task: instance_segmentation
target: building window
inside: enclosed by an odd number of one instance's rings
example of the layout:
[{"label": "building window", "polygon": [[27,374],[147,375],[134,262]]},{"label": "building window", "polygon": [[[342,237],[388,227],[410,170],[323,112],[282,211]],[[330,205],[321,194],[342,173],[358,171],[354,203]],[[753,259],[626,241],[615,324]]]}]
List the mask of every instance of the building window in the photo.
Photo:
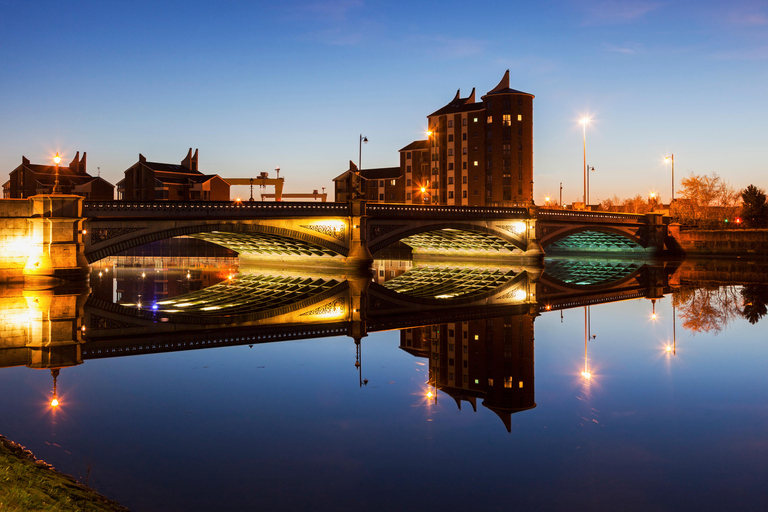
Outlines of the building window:
[{"label": "building window", "polygon": [[522,121],[522,114],[518,114],[517,120],[520,121]]},{"label": "building window", "polygon": [[464,198],[467,198],[467,192],[465,189],[462,194],[463,199]]},{"label": "building window", "polygon": [[476,168],[479,164],[479,162],[478,161],[474,161],[473,164]]},{"label": "building window", "polygon": [[466,133],[462,133],[462,140],[465,141],[467,140],[467,135]]},{"label": "building window", "polygon": [[406,180],[406,184],[407,186],[411,186],[412,182],[410,178]]},{"label": "building window", "polygon": [[448,193],[448,197],[449,199],[453,199],[454,195],[454,192],[453,191],[449,191]]},{"label": "building window", "polygon": [[390,183],[391,183],[392,186],[395,186],[396,184],[396,180],[394,179],[392,179]]},{"label": "building window", "polygon": [[467,163],[465,160],[462,164],[462,167],[465,171],[467,168]]},{"label": "building window", "polygon": [[491,198],[492,196],[492,191],[491,189],[487,189],[486,192],[486,196],[487,198]]},{"label": "building window", "polygon": [[504,114],[503,117],[503,125],[506,126],[511,126],[511,114]]},{"label": "building window", "polygon": [[518,182],[518,195],[522,195],[522,182]]},{"label": "building window", "polygon": [[449,176],[451,177],[448,177],[448,183],[449,185],[454,183],[454,179],[453,176]]},{"label": "building window", "polygon": [[486,174],[486,182],[488,183],[492,183],[493,181],[493,175],[489,173],[490,174]]},{"label": "building window", "polygon": [[468,180],[466,175],[462,177],[462,182],[463,184],[467,184]]},{"label": "building window", "polygon": [[409,173],[413,172],[412,171],[412,169],[410,165],[409,164],[406,168],[406,172]]},{"label": "building window", "polygon": [[410,159],[412,158],[411,156],[411,152],[406,152],[406,159]]},{"label": "building window", "polygon": [[379,270],[379,275],[380,277],[384,277],[385,273],[385,271],[383,270]]},{"label": "building window", "polygon": [[411,193],[409,192],[407,192],[406,197],[406,199],[410,200],[411,198]]},{"label": "building window", "polygon": [[492,116],[490,115],[488,116],[487,117],[487,123],[490,124],[492,123]]},{"label": "building window", "polygon": [[395,193],[390,193],[390,200],[395,200]]},{"label": "building window", "polygon": [[473,122],[476,122],[474,123],[478,122],[478,118],[476,117],[474,117],[473,120]]},{"label": "building window", "polygon": [[463,155],[467,155],[467,147],[463,147],[462,149],[462,153]]},{"label": "building window", "polygon": [[467,126],[467,120],[468,119],[464,118],[462,120],[462,126]]},{"label": "building window", "polygon": [[448,141],[451,142],[453,141],[453,134],[449,134],[448,137]]},{"label": "building window", "polygon": [[384,187],[385,185],[384,180],[379,180],[379,187]]},{"label": "building window", "polygon": [[448,127],[451,128],[453,127],[453,120],[448,120]]},{"label": "building window", "polygon": [[473,195],[476,196],[478,195],[478,191],[476,188],[473,192]]},{"label": "building window", "polygon": [[454,169],[454,165],[451,161],[449,164],[448,162],[448,170],[452,170]]},{"label": "building window", "polygon": [[448,156],[453,156],[453,150],[454,149],[450,148],[448,150]]},{"label": "building window", "polygon": [[379,200],[382,201],[384,200],[384,194],[382,193],[380,194],[379,195]]},{"label": "building window", "polygon": [[522,168],[519,168],[518,171],[518,180],[522,180],[523,178],[523,173]]}]

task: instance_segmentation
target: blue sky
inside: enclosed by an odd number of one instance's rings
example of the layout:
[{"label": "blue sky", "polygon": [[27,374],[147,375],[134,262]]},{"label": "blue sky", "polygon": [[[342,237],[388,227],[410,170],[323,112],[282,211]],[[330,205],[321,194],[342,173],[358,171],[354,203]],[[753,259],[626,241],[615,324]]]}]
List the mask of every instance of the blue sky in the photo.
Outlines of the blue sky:
[{"label": "blue sky", "polygon": [[362,154],[363,167],[398,166],[398,149],[425,135],[426,115],[448,103],[459,88],[465,96],[476,86],[478,97],[493,88],[509,68],[511,87],[534,94],[534,195],[539,204],[547,193],[556,198],[562,181],[564,202],[575,201],[582,193],[582,131],[577,119],[588,113],[594,119],[587,129],[587,162],[596,169],[591,175],[591,200],[657,192],[668,202],[672,182],[663,156],[675,153],[675,178],[715,171],[739,189],[751,183],[768,188],[768,2],[764,1],[588,1],[409,1],[374,2],[366,0],[256,2],[34,1],[0,0],[0,163],[6,176],[26,156],[36,163],[46,162],[58,150],[67,160],[77,151],[88,151],[88,171],[116,183],[141,152],[151,161],[179,163],[190,147],[200,150],[200,171],[231,177],[248,177],[280,167],[288,192],[305,192],[326,187],[358,157],[359,134],[369,137]]}]

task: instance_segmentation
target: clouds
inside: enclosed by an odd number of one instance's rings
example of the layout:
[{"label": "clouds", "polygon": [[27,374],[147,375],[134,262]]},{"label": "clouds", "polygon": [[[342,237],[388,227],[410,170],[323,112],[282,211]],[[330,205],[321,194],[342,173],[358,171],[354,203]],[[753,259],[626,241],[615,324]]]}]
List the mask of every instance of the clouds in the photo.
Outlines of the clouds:
[{"label": "clouds", "polygon": [[586,15],[583,21],[584,25],[609,25],[629,23],[643,18],[650,13],[660,8],[662,4],[658,2],[651,2],[639,0],[604,0],[584,4]]}]

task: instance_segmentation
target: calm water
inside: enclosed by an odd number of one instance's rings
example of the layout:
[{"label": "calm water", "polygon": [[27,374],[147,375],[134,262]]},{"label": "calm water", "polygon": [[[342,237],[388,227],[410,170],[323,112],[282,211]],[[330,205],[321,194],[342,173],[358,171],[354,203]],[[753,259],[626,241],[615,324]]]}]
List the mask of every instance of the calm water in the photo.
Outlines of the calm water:
[{"label": "calm water", "polygon": [[[768,477],[768,318],[762,318],[766,285],[743,286],[719,280],[701,288],[693,265],[666,271],[661,293],[603,304],[597,296],[612,285],[582,284],[581,296],[593,297],[595,305],[546,309],[540,289],[538,308],[516,308],[455,322],[368,333],[358,348],[347,335],[123,356],[88,355],[84,344],[83,364],[62,368],[56,380],[60,407],[50,408],[53,380],[50,370],[21,366],[0,368],[0,433],[32,450],[39,457],[135,511],[266,510],[763,510],[768,507],[764,485]],[[235,269],[228,261],[211,270],[197,271],[185,263],[176,271],[114,269],[92,277],[93,295],[150,310],[153,303],[219,283],[225,286]],[[377,266],[375,280],[385,284],[413,269],[410,262]],[[743,317],[745,306],[754,324]]]}]

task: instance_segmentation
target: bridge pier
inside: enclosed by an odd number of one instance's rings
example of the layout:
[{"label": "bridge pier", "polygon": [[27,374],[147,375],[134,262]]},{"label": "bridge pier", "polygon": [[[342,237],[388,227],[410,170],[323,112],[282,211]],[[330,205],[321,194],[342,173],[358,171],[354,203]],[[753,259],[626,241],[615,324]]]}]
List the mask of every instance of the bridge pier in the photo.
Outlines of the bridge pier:
[{"label": "bridge pier", "polygon": [[366,211],[366,201],[350,200],[350,230],[349,251],[345,263],[348,268],[369,269],[373,262],[373,258],[368,246],[368,242],[366,237],[368,217]]},{"label": "bridge pier", "polygon": [[24,281],[28,283],[49,282],[59,280],[84,280],[88,278],[89,267],[84,251],[82,236],[84,219],[82,213],[83,197],[74,195],[39,195],[30,197],[30,216],[27,220],[27,243],[29,254],[23,271]]}]

